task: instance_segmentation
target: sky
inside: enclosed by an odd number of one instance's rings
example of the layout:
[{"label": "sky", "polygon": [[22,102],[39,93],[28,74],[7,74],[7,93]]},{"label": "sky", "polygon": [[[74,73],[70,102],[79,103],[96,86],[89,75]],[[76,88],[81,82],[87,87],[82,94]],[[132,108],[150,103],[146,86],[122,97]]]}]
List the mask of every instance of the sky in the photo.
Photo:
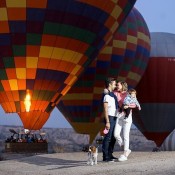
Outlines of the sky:
[{"label": "sky", "polygon": [[[175,4],[175,0],[137,0],[135,6],[140,13],[141,13],[147,24],[150,32],[163,32],[174,33],[175,35],[175,24],[174,19],[175,15],[174,10]],[[71,126],[68,122],[58,110],[56,107],[52,112],[47,122],[46,123],[43,127],[56,128],[71,128]],[[1,106],[0,107],[0,125],[14,125],[19,126],[19,125],[23,126],[17,114],[6,114],[3,110]]]},{"label": "sky", "polygon": [[145,20],[148,26],[150,32],[163,32],[174,33],[175,35],[175,25],[174,21],[175,13],[174,6],[175,8],[175,0],[137,0],[135,6],[140,13],[141,13]]}]

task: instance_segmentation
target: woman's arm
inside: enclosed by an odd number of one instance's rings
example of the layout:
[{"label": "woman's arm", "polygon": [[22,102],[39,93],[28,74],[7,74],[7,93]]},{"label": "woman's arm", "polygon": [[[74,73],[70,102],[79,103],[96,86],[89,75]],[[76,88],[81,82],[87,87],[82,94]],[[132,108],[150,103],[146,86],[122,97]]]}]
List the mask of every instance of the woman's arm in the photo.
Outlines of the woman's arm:
[{"label": "woman's arm", "polygon": [[128,105],[124,105],[130,108],[136,108],[137,107],[136,104],[132,103]]}]

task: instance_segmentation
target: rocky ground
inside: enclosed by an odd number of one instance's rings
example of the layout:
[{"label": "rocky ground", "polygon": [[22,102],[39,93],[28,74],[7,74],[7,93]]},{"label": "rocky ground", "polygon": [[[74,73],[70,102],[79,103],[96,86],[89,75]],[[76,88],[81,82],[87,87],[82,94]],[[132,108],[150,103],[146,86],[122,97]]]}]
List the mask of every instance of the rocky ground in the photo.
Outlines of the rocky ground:
[{"label": "rocky ground", "polygon": [[[9,155],[4,153],[5,160],[0,162],[0,175],[32,175],[30,174],[39,175],[107,175],[166,175],[175,175],[175,162],[174,160],[175,156],[175,152],[147,152],[133,151],[130,155],[128,160],[124,162],[118,162],[118,161],[111,163],[106,163],[102,162],[102,155],[100,151],[98,158],[98,164],[91,166],[86,164],[87,158],[87,153],[83,152],[63,153],[44,154],[38,155],[13,154]],[[115,152],[114,155],[119,156],[122,152]]]}]

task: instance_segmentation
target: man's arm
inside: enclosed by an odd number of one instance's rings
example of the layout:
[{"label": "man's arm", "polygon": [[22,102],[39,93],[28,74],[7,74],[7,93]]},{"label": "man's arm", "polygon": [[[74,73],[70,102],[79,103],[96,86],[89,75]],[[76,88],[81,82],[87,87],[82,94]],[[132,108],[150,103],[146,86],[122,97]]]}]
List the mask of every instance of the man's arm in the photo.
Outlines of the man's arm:
[{"label": "man's arm", "polygon": [[110,123],[108,113],[108,103],[106,102],[103,103],[104,111],[104,115],[106,123],[106,128],[109,129],[110,129]]}]

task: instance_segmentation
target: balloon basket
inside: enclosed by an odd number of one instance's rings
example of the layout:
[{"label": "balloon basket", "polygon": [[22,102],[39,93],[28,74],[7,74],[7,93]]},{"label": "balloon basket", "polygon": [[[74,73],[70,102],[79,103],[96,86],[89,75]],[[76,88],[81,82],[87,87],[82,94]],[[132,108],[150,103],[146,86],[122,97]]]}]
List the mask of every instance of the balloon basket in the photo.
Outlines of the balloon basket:
[{"label": "balloon basket", "polygon": [[5,142],[5,152],[20,153],[48,153],[48,143],[45,137],[45,133],[43,133],[31,132],[30,130],[26,129],[24,129],[24,131],[19,133],[12,129],[10,129],[8,130],[12,133],[11,137],[7,138]]},{"label": "balloon basket", "polygon": [[15,142],[17,143],[5,143],[5,152],[12,153],[48,153],[48,143],[44,142],[38,143],[21,143]]}]

